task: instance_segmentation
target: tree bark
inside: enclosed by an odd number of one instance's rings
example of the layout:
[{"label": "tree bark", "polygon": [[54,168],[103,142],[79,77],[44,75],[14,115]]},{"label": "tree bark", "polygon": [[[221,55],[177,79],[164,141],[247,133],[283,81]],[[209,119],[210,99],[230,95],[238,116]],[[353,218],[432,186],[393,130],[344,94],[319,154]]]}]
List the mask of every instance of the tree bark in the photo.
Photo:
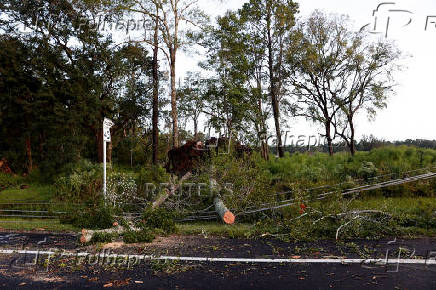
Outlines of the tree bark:
[{"label": "tree bark", "polygon": [[112,157],[113,147],[112,142],[108,142],[107,145],[107,154],[106,158],[107,156],[106,161],[109,163],[113,162],[112,161]]},{"label": "tree bark", "polygon": [[[121,234],[129,230],[121,226],[117,225],[112,228],[108,229],[98,230],[92,230],[82,229],[81,233],[80,242],[83,243],[87,243],[91,241],[93,237],[96,233],[119,234]],[[136,231],[140,231],[140,229],[134,227],[130,230]]]},{"label": "tree bark", "polygon": [[[280,125],[279,106],[276,91],[276,83],[274,74],[273,53],[273,48],[271,30],[271,11],[269,11],[267,15],[267,37],[268,59],[268,63],[270,86],[270,96],[272,104],[276,133],[278,154],[280,158],[284,157],[284,153],[282,145]],[[270,7],[266,9],[272,9]]]},{"label": "tree bark", "polygon": [[32,155],[31,144],[30,135],[27,135],[25,140],[26,146],[26,152],[28,160],[28,173],[32,173],[31,172],[33,169],[33,164]]},{"label": "tree bark", "polygon": [[264,130],[260,128],[263,128],[264,127],[260,124],[255,124],[257,134],[260,144],[261,156],[264,160],[268,161],[269,159],[269,155],[268,151],[267,142],[265,142],[265,140]]},{"label": "tree bark", "polygon": [[330,123],[326,123],[325,126],[326,132],[326,136],[328,148],[329,155],[332,156],[334,155],[333,147],[332,142],[331,132]]},{"label": "tree bark", "polygon": [[198,136],[198,118],[194,118],[193,123],[194,121],[194,140],[197,140]]},{"label": "tree bark", "polygon": [[40,159],[43,160],[45,159],[44,149],[45,139],[44,135],[44,131],[42,131],[39,135],[39,149]]},{"label": "tree bark", "polygon": [[91,241],[95,233],[102,233],[115,234],[113,233],[122,234],[120,233],[124,232],[124,228],[120,226],[118,226],[113,228],[100,230],[92,230],[82,229],[81,233],[80,242],[83,243],[87,243]]},{"label": "tree bark", "polygon": [[[154,37],[153,60],[153,67],[152,71],[153,83],[153,99],[152,132],[152,164],[157,166],[158,160],[158,141],[159,132],[158,125],[159,111],[158,113],[159,107],[159,86],[158,63],[158,27],[159,23],[158,16],[156,16],[155,25]],[[156,9],[156,13],[158,13],[158,9]]]},{"label": "tree bark", "polygon": [[259,140],[260,140],[261,148],[261,155],[264,160],[268,161],[269,159],[269,153],[267,141],[267,130],[264,116],[262,108],[262,98],[261,100],[262,94],[262,78],[261,73],[259,68],[259,72],[256,72],[256,76],[257,88],[259,94],[258,98],[259,97],[257,105],[258,107],[258,111],[257,120],[255,120],[255,125]]},{"label": "tree bark", "polygon": [[172,136],[173,148],[175,147],[179,147],[179,138],[178,121],[177,104],[176,83],[176,77],[175,73],[176,67],[176,50],[172,49],[170,53],[170,57],[171,59],[170,63],[171,85],[171,103],[172,125],[173,133],[172,131]]},{"label": "tree bark", "polygon": [[[260,118],[260,122],[259,127],[261,128],[261,132],[262,132],[259,137],[261,141],[261,154],[264,160],[268,161],[269,159],[269,153],[267,139],[267,135],[266,137],[267,131],[266,126],[264,118],[262,111],[262,102],[260,99],[258,103],[258,107]],[[259,81],[258,86],[260,93],[261,91],[261,86]]]},{"label": "tree bark", "polygon": [[98,163],[102,163],[103,161],[103,133],[101,128],[99,129],[97,129],[96,135],[96,139],[97,153]]},{"label": "tree bark", "polygon": [[350,140],[349,147],[351,155],[354,156],[356,152],[355,143],[355,131],[353,119],[352,118],[349,120],[350,130]]},{"label": "tree bark", "polygon": [[268,161],[269,159],[269,153],[268,146],[263,140],[262,142],[262,156],[264,160]]}]

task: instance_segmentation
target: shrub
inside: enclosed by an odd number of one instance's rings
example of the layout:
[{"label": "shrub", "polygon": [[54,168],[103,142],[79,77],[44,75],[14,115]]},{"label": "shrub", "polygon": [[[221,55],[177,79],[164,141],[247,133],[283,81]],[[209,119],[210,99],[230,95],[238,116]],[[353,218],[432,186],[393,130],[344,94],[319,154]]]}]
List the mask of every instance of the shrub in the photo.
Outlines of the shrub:
[{"label": "shrub", "polygon": [[134,178],[132,174],[113,172],[108,176],[107,183],[107,197],[108,201],[112,203],[115,207],[119,204],[117,203],[133,202],[137,194],[137,187]]},{"label": "shrub", "polygon": [[91,206],[89,207],[70,208],[65,215],[61,216],[60,222],[66,224],[71,224],[77,228],[96,229],[103,229],[112,228],[114,220],[113,210],[111,207],[101,206]]},{"label": "shrub", "polygon": [[107,243],[112,242],[115,236],[114,234],[108,233],[97,232],[96,234],[95,232],[91,239],[90,244],[101,243]]},{"label": "shrub", "polygon": [[6,173],[0,172],[0,190],[3,190],[11,187],[15,187],[20,185],[23,181],[24,179],[21,177],[17,175],[8,174]]},{"label": "shrub", "polygon": [[127,231],[123,233],[123,241],[126,243],[149,243],[153,241],[155,237],[154,233],[149,229],[143,229],[140,231]]},{"label": "shrub", "polygon": [[373,163],[371,162],[363,162],[361,166],[358,171],[358,175],[362,178],[366,180],[367,180],[372,177],[375,177],[377,174],[377,169]]},{"label": "shrub", "polygon": [[158,208],[156,209],[149,209],[145,210],[142,217],[143,219],[140,225],[142,229],[157,229],[162,231],[167,234],[173,233],[176,231],[176,227],[174,219],[175,215],[168,210],[163,208]]},{"label": "shrub", "polygon": [[139,196],[143,197],[145,199],[150,201],[154,199],[159,193],[157,190],[161,184],[168,183],[170,175],[166,171],[165,169],[159,166],[151,166],[146,168],[142,168],[139,173],[136,182]]},{"label": "shrub", "polygon": [[56,198],[63,201],[84,202],[90,202],[94,204],[97,204],[101,198],[102,184],[102,170],[100,164],[94,164],[86,160],[85,160],[72,164],[68,164],[63,168],[61,176],[56,179],[55,184],[57,189]]}]

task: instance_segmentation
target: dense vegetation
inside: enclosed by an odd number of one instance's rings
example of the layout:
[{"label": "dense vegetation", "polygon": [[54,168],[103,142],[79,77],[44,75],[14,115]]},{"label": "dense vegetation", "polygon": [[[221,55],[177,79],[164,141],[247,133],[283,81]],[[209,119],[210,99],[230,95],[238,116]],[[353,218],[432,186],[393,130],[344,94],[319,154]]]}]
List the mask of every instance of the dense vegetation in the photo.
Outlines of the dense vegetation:
[{"label": "dense vegetation", "polygon": [[[355,31],[346,17],[314,11],[307,19],[297,20],[298,4],[289,0],[251,0],[235,11],[229,11],[212,23],[193,1],[182,0],[166,1],[149,0],[85,1],[66,0],[32,1],[4,0],[0,6],[0,199],[5,202],[14,200],[35,201],[51,200],[51,204],[25,205],[19,208],[61,215],[61,222],[91,229],[110,228],[115,220],[130,230],[123,237],[126,242],[151,241],[156,234],[169,234],[177,230],[175,221],[195,220],[199,216],[214,219],[213,200],[218,196],[237,217],[237,221],[255,225],[252,232],[296,239],[327,237],[377,237],[381,235],[431,233],[435,230],[434,198],[436,186],[434,179],[377,189],[343,197],[340,192],[354,187],[426,173],[436,166],[436,141],[426,140],[386,141],[370,136],[357,141],[356,116],[364,114],[373,119],[379,110],[386,108],[395,87],[394,77],[402,54],[393,44],[383,40],[375,41],[364,31]],[[168,151],[191,139],[206,141],[212,133],[251,146],[254,154],[208,154],[189,180],[158,209],[150,210],[150,205],[179,179],[163,170]],[[322,129],[321,136],[325,144],[288,145],[282,131],[295,118],[302,118]],[[194,53],[200,48],[207,53],[197,70],[187,73],[184,81],[179,81],[177,55],[183,49]],[[112,139],[107,145],[108,177],[107,197],[102,194],[103,133],[101,123],[105,117],[113,120]],[[137,16],[146,21],[137,39],[124,25],[125,42],[112,35],[124,18]],[[103,31],[91,21],[103,18],[117,23],[113,31]],[[94,243],[110,240],[113,236],[103,234],[95,236]],[[317,199],[324,192],[330,193],[324,200]]]},{"label": "dense vegetation", "polygon": [[[45,199],[73,205],[61,207],[69,213],[62,216],[61,221],[79,228],[101,229],[110,227],[114,221],[125,222],[114,216],[121,216],[127,212],[138,213],[137,226],[144,229],[140,234],[146,240],[157,234],[171,233],[176,230],[174,222],[195,216],[215,215],[210,207],[217,192],[210,191],[211,179],[215,180],[222,189],[218,192],[227,205],[237,216],[237,223],[256,223],[256,227],[245,234],[254,235],[269,233],[284,238],[301,239],[334,238],[338,227],[355,217],[349,212],[366,210],[374,211],[375,216],[366,217],[350,227],[344,228],[339,237],[379,237],[384,235],[425,234],[434,232],[436,218],[434,214],[436,183],[435,179],[379,189],[343,197],[339,193],[349,188],[426,173],[436,168],[436,151],[407,146],[389,146],[358,153],[353,157],[346,153],[338,153],[332,157],[325,153],[297,153],[266,161],[256,154],[249,158],[240,159],[220,154],[204,165],[189,181],[193,184],[205,184],[201,189],[187,185],[174,196],[166,201],[161,211],[142,210],[149,206],[163,190],[158,185],[170,181],[170,176],[161,168],[156,167],[142,168],[136,171],[114,167],[109,170],[108,184],[109,206],[102,206],[101,183],[101,166],[87,161],[67,165],[56,178],[55,187],[44,186]],[[34,176],[24,178],[1,174],[1,184],[8,189],[2,192],[2,200],[17,199],[10,195],[20,194],[20,185],[30,183],[37,188],[38,179]],[[290,199],[294,199],[293,203],[283,208],[272,210],[266,208],[277,206]],[[131,231],[124,236],[127,242],[142,238]],[[332,192],[328,199],[316,200],[320,193]],[[267,209],[259,213],[246,213],[259,208]],[[35,196],[28,196],[29,200],[34,200]]]}]

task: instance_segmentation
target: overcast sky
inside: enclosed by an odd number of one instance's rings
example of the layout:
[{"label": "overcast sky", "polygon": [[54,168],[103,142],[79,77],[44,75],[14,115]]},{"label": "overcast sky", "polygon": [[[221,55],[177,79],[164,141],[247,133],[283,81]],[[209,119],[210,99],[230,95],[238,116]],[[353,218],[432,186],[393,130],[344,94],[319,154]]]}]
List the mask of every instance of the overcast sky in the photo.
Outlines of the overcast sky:
[{"label": "overcast sky", "polygon": [[[429,139],[436,139],[436,81],[435,77],[436,71],[436,0],[423,0],[417,1],[405,0],[403,1],[392,1],[387,4],[381,5],[378,12],[377,32],[381,32],[379,37],[384,37],[387,17],[390,16],[390,23],[388,33],[388,38],[394,41],[402,51],[410,56],[404,63],[406,67],[403,72],[399,73],[396,80],[398,84],[396,90],[397,94],[389,100],[388,108],[378,113],[374,121],[369,122],[364,114],[360,116],[357,125],[358,136],[373,134],[377,137],[384,138],[388,140],[401,140],[409,138],[416,139],[420,138]],[[300,6],[300,13],[298,17],[307,17],[314,9],[320,9],[328,13],[335,13],[348,15],[357,29],[369,23],[369,30],[373,31],[374,23],[373,10],[377,9],[378,5],[387,2],[371,0],[360,1],[348,0],[306,0],[298,2]],[[238,9],[246,1],[215,1],[201,0],[200,5],[203,10],[214,18],[218,15],[222,15],[228,10]],[[302,120],[288,120],[293,135],[307,135],[322,132],[321,128]],[[199,56],[191,57],[179,54],[177,76],[182,78],[186,71],[196,70],[196,65]],[[387,10],[407,10],[405,11],[389,11]],[[274,131],[271,123],[270,130]],[[411,20],[410,24],[405,26]],[[427,21],[427,30],[425,30]]]}]

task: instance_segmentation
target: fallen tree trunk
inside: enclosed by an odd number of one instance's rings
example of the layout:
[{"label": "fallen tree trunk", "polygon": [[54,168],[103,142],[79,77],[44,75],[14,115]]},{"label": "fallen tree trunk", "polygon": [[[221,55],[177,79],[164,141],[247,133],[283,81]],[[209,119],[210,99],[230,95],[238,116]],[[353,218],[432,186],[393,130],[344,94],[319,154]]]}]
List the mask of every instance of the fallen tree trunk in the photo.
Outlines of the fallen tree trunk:
[{"label": "fallen tree trunk", "polygon": [[90,242],[93,237],[95,233],[105,233],[112,234],[116,233],[119,234],[123,232],[124,230],[124,228],[120,226],[118,226],[113,228],[101,230],[92,230],[82,229],[81,233],[80,242],[82,243],[86,243]]},{"label": "fallen tree trunk", "polygon": [[233,213],[229,211],[223,202],[219,197],[215,197],[214,200],[214,202],[215,210],[220,217],[224,223],[229,224],[233,224],[235,220],[235,217]]},{"label": "fallen tree trunk", "polygon": [[[130,226],[130,228],[125,228],[115,223],[113,228],[100,230],[92,230],[82,229],[80,240],[81,243],[87,243],[91,241],[94,235],[98,233],[117,234],[122,234],[127,231],[140,231],[140,229]],[[165,193],[158,197],[159,198],[152,203],[152,209],[158,208],[161,205],[181,187],[184,181],[188,179],[192,176],[191,172],[188,172],[181,178],[177,184],[172,183],[170,189],[165,189]],[[216,213],[218,214],[224,223],[229,224],[233,224],[235,221],[235,217],[233,213],[229,211],[219,196],[214,198],[214,204]],[[211,180],[213,188],[219,187],[218,186],[215,180]]]},{"label": "fallen tree trunk", "polygon": [[141,230],[137,228],[133,228],[127,229],[121,226],[117,225],[113,227],[114,228],[99,230],[92,230],[82,229],[81,233],[80,242],[83,243],[87,243],[91,241],[94,235],[98,233],[117,234],[122,234],[127,231],[130,230],[135,231],[139,231]]},{"label": "fallen tree trunk", "polygon": [[192,173],[190,172],[188,172],[181,178],[177,185],[173,184],[171,186],[171,190],[165,189],[165,193],[160,196],[159,197],[159,198],[152,203],[152,209],[158,208],[166,199],[175,194],[175,193],[180,187],[185,180],[189,179],[192,175]]}]

